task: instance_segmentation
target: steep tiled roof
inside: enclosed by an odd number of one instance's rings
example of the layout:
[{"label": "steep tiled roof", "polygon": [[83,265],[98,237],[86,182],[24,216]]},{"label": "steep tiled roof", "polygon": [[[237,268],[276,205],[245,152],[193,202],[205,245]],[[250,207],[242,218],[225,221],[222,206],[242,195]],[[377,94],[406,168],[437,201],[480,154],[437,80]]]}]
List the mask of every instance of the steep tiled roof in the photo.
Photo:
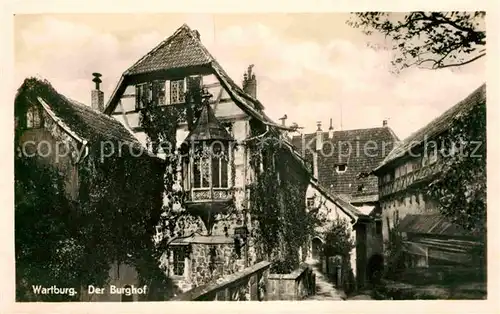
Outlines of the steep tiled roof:
[{"label": "steep tiled roof", "polygon": [[[161,43],[138,61],[123,74],[121,78],[109,100],[104,113],[111,114],[116,107],[120,98],[131,78],[135,75],[176,68],[184,68],[198,66],[207,66],[218,79],[223,87],[228,93],[232,101],[251,117],[272,128],[273,132],[277,133],[281,130],[295,130],[292,128],[284,127],[274,122],[262,111],[264,107],[258,100],[247,93],[233,81],[217,61],[204,46],[201,42],[197,31],[191,30],[185,23],[176,32]],[[285,147],[290,150],[294,158],[302,163],[303,161],[297,153],[293,149],[293,144],[285,142]]]},{"label": "steep tiled roof", "polygon": [[89,107],[68,98],[58,93],[51,85],[48,81],[32,78],[27,78],[18,91],[15,102],[17,107],[22,106],[28,103],[39,103],[56,121],[61,126],[68,132],[79,140],[92,144],[97,141],[104,141],[121,142],[138,149],[142,149],[141,145],[131,132],[129,131],[118,121]]},{"label": "steep tiled roof", "polygon": [[190,29],[185,23],[172,35],[163,41],[126,71],[125,75],[131,75],[168,69],[182,68],[202,65],[206,65],[213,61],[214,59],[203,46],[199,44],[198,34]]},{"label": "steep tiled roof", "polygon": [[229,141],[233,139],[227,131],[220,123],[216,117],[210,105],[205,105],[202,111],[195,127],[192,131],[187,137],[185,141],[192,141],[215,140],[225,140]]},{"label": "steep tiled roof", "polygon": [[426,139],[430,139],[444,132],[450,128],[454,119],[469,111],[477,105],[482,104],[486,101],[486,84],[483,84],[468,96],[457,104],[446,111],[428,124],[412,134],[398,144],[378,166],[375,171],[402,156],[408,152],[414,147],[420,145]]},{"label": "steep tiled roof", "polygon": [[[376,201],[378,198],[378,185],[376,176],[363,176],[362,174],[368,173],[382,161],[392,149],[395,142],[398,138],[389,127],[374,128],[334,131],[332,138],[328,138],[328,132],[322,132],[323,149],[318,155],[318,181],[325,187],[334,193],[344,195],[349,200],[354,201],[358,199],[363,200]],[[316,133],[312,133],[301,136],[295,136],[292,141],[294,145],[305,157],[310,162],[312,162],[312,153],[316,148]],[[340,164],[346,164],[346,170],[342,173],[336,173],[336,166]]]}]

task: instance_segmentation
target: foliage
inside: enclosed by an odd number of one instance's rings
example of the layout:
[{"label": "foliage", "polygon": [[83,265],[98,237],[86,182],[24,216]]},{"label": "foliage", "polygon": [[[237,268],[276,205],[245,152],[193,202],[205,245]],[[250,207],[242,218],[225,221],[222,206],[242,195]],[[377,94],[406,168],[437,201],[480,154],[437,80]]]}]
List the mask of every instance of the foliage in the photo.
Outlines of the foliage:
[{"label": "foliage", "polygon": [[[58,110],[59,114],[78,127],[81,132],[85,132],[89,145],[89,155],[76,164],[69,160],[60,164],[49,163],[47,159],[16,154],[15,170],[16,266],[16,272],[19,291],[18,297],[22,299],[31,298],[21,290],[34,284],[41,284],[45,286],[73,287],[78,291],[89,284],[103,286],[108,279],[110,265],[118,261],[128,263],[137,268],[141,279],[150,281],[150,276],[144,263],[144,256],[155,254],[151,239],[161,212],[162,191],[161,178],[163,166],[159,160],[144,156],[136,157],[128,155],[126,149],[118,154],[101,159],[101,143],[108,140],[98,132],[94,132],[71,110],[72,106],[67,99],[57,93],[48,82],[43,82],[28,78],[20,89],[16,98],[16,118],[22,118],[28,104],[39,95]],[[39,295],[35,299],[72,300],[64,295],[55,296]],[[16,148],[24,131],[20,126],[15,133]],[[78,192],[77,198],[69,193],[68,188]],[[78,179],[74,180],[71,174],[78,174]],[[113,143],[121,148],[120,142]],[[55,141],[59,140],[55,132]]]},{"label": "foliage", "polygon": [[484,245],[475,249],[471,254],[477,258],[480,265],[484,265],[486,242],[486,133],[486,104],[482,103],[466,113],[456,118],[449,131],[440,138],[442,161],[442,170],[438,177],[428,186],[427,193],[433,199],[438,200],[438,208],[441,214],[470,233],[480,237]]},{"label": "foliage", "polygon": [[351,229],[351,225],[347,219],[339,218],[334,220],[325,233],[324,255],[331,256],[340,255],[344,257],[348,257],[351,251],[355,246],[354,240],[352,236]]},{"label": "foliage", "polygon": [[[93,243],[100,248],[96,251],[91,244],[86,256],[94,263],[98,260],[109,265],[115,261],[119,263],[123,262],[136,267],[141,281],[154,285],[153,279],[158,279],[154,273],[155,265],[146,263],[150,256],[159,256],[152,243],[156,222],[160,219],[161,211],[162,193],[161,176],[163,172],[163,165],[159,163],[155,164],[139,158],[125,158],[117,156],[112,156],[101,162],[89,158],[87,162],[81,165],[80,174],[82,181],[81,191],[79,199],[81,206],[80,211],[85,222],[81,226],[82,233],[88,243]],[[141,185],[141,189],[136,188]]]},{"label": "foliage", "polygon": [[461,226],[468,231],[481,234],[485,232],[486,226],[486,104],[482,103],[468,112],[456,118],[448,132],[437,141],[441,144],[442,170],[440,174],[430,185],[428,189],[429,196],[438,201],[440,213],[449,218],[455,223]]},{"label": "foliage", "polygon": [[411,12],[406,14],[381,12],[364,12],[355,14],[347,23],[355,28],[360,28],[368,35],[379,33],[392,40],[392,50],[396,53],[392,62],[397,70],[415,66],[437,69],[465,65],[486,56],[486,33],[484,29],[484,22],[485,12]]},{"label": "foliage", "polygon": [[[305,197],[308,181],[307,175],[293,170],[295,165],[281,144],[282,139],[275,135],[269,134],[248,143],[248,147],[251,152],[251,159],[250,163],[256,174],[256,178],[250,194],[250,200],[252,208],[252,216],[257,224],[258,230],[255,234],[256,240],[263,248],[264,253],[268,259],[276,263],[272,270],[282,273],[288,273],[299,265],[298,250],[307,243],[309,237],[314,231],[315,219],[305,210]],[[253,127],[254,134],[258,132],[257,128]]]},{"label": "foliage", "polygon": [[33,159],[16,158],[15,163],[15,246],[16,268],[16,300],[21,301],[33,300],[54,301],[67,301],[64,295],[32,295],[31,285],[42,285],[48,287],[55,284],[60,287],[79,287],[80,280],[90,274],[81,274],[76,267],[83,259],[81,250],[82,244],[77,235],[77,225],[73,223],[75,212],[75,205],[66,198],[63,192],[63,180],[57,173],[46,167],[41,167],[35,163]]},{"label": "foliage", "polygon": [[387,262],[385,270],[385,276],[389,278],[396,278],[403,271],[405,267],[404,263],[403,242],[402,234],[399,230],[399,216],[396,214],[393,224],[393,228],[389,230],[388,239],[384,246],[386,249],[384,253],[385,257],[384,258]]}]

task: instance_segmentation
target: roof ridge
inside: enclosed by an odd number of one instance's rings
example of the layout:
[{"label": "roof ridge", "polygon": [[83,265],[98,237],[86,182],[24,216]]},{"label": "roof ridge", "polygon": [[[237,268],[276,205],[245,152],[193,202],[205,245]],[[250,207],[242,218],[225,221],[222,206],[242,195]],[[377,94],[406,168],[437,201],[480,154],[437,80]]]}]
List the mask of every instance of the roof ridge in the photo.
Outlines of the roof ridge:
[{"label": "roof ridge", "polygon": [[174,33],[166,38],[144,55],[131,66],[123,73],[123,75],[127,75],[131,70],[132,69],[141,63],[155,52],[159,50],[161,48],[166,44],[171,41],[183,31],[186,31],[193,39],[191,28],[185,23],[179,27]]},{"label": "roof ridge", "polygon": [[[416,145],[425,139],[418,139],[418,135],[440,122],[451,122],[458,116],[473,109],[479,102],[486,101],[486,83],[482,83],[479,87],[475,88],[473,91],[437,116],[429,122],[412,133],[402,140],[400,140],[379,165],[373,170],[376,171],[381,168],[386,164],[402,156]],[[476,97],[480,99],[471,104],[471,102]],[[413,144],[408,147],[404,147],[411,143]],[[437,134],[431,134],[431,136],[436,136]],[[437,130],[427,130],[434,132]]]},{"label": "roof ridge", "polygon": [[[337,130],[333,130],[334,134],[336,132],[341,132],[358,131],[367,130],[384,129],[388,129],[392,131],[392,133],[394,133],[390,127],[385,127],[381,126],[383,127],[377,127],[361,128],[351,129]],[[303,133],[304,136],[311,135],[316,135],[316,132],[312,132],[308,133]],[[328,133],[328,131],[321,131],[323,135]],[[303,135],[297,135],[293,137],[300,137]]]},{"label": "roof ridge", "polygon": [[57,125],[58,125],[71,136],[76,140],[80,142],[85,145],[88,141],[80,134],[76,134],[79,133],[75,131],[65,122],[52,110],[50,106],[43,98],[43,97],[38,96],[37,99],[38,101],[47,113],[54,121]]}]

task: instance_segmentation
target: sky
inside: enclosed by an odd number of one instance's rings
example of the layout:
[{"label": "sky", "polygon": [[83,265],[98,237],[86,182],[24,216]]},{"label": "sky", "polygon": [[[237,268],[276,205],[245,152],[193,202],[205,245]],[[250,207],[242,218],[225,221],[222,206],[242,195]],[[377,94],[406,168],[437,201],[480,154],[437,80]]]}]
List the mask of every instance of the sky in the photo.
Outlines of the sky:
[{"label": "sky", "polygon": [[266,113],[276,121],[286,113],[288,117],[287,124],[295,122],[304,127],[303,132],[315,132],[317,120],[322,122],[323,130],[327,130],[331,118],[335,130],[380,127],[384,119],[401,140],[426,124],[465,97],[486,80],[484,58],[464,67],[440,70],[408,69],[397,75],[390,72],[390,51],[370,49],[370,44],[388,44],[380,35],[367,36],[346,24],[350,14],[333,12],[290,14],[274,13],[262,14],[58,14],[16,15],[14,20],[15,60],[15,85],[20,86],[26,77],[36,76],[47,79],[61,94],[86,104],[90,104],[90,92],[94,85],[91,73],[102,72],[102,87],[107,101],[123,72],[162,40],[169,36],[184,23],[199,31],[203,43],[235,81],[239,84],[248,65],[253,64],[258,84],[257,96],[264,105]]}]

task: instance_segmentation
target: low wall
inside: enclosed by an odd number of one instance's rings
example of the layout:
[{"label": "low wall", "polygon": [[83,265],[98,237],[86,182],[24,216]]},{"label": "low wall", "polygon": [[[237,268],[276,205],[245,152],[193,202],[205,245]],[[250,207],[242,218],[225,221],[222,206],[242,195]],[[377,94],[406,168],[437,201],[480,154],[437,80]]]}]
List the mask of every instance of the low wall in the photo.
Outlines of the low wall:
[{"label": "low wall", "polygon": [[195,288],[175,297],[170,300],[177,301],[251,301],[256,300],[263,301],[267,301],[267,289],[259,289],[259,287],[267,287],[268,283],[269,270],[271,262],[263,261],[241,271],[224,277],[215,281]]},{"label": "low wall", "polygon": [[268,277],[268,284],[267,288],[269,300],[300,300],[306,298],[307,296],[314,295],[316,291],[316,287],[315,276],[311,268],[304,264],[290,274],[270,274]]}]

